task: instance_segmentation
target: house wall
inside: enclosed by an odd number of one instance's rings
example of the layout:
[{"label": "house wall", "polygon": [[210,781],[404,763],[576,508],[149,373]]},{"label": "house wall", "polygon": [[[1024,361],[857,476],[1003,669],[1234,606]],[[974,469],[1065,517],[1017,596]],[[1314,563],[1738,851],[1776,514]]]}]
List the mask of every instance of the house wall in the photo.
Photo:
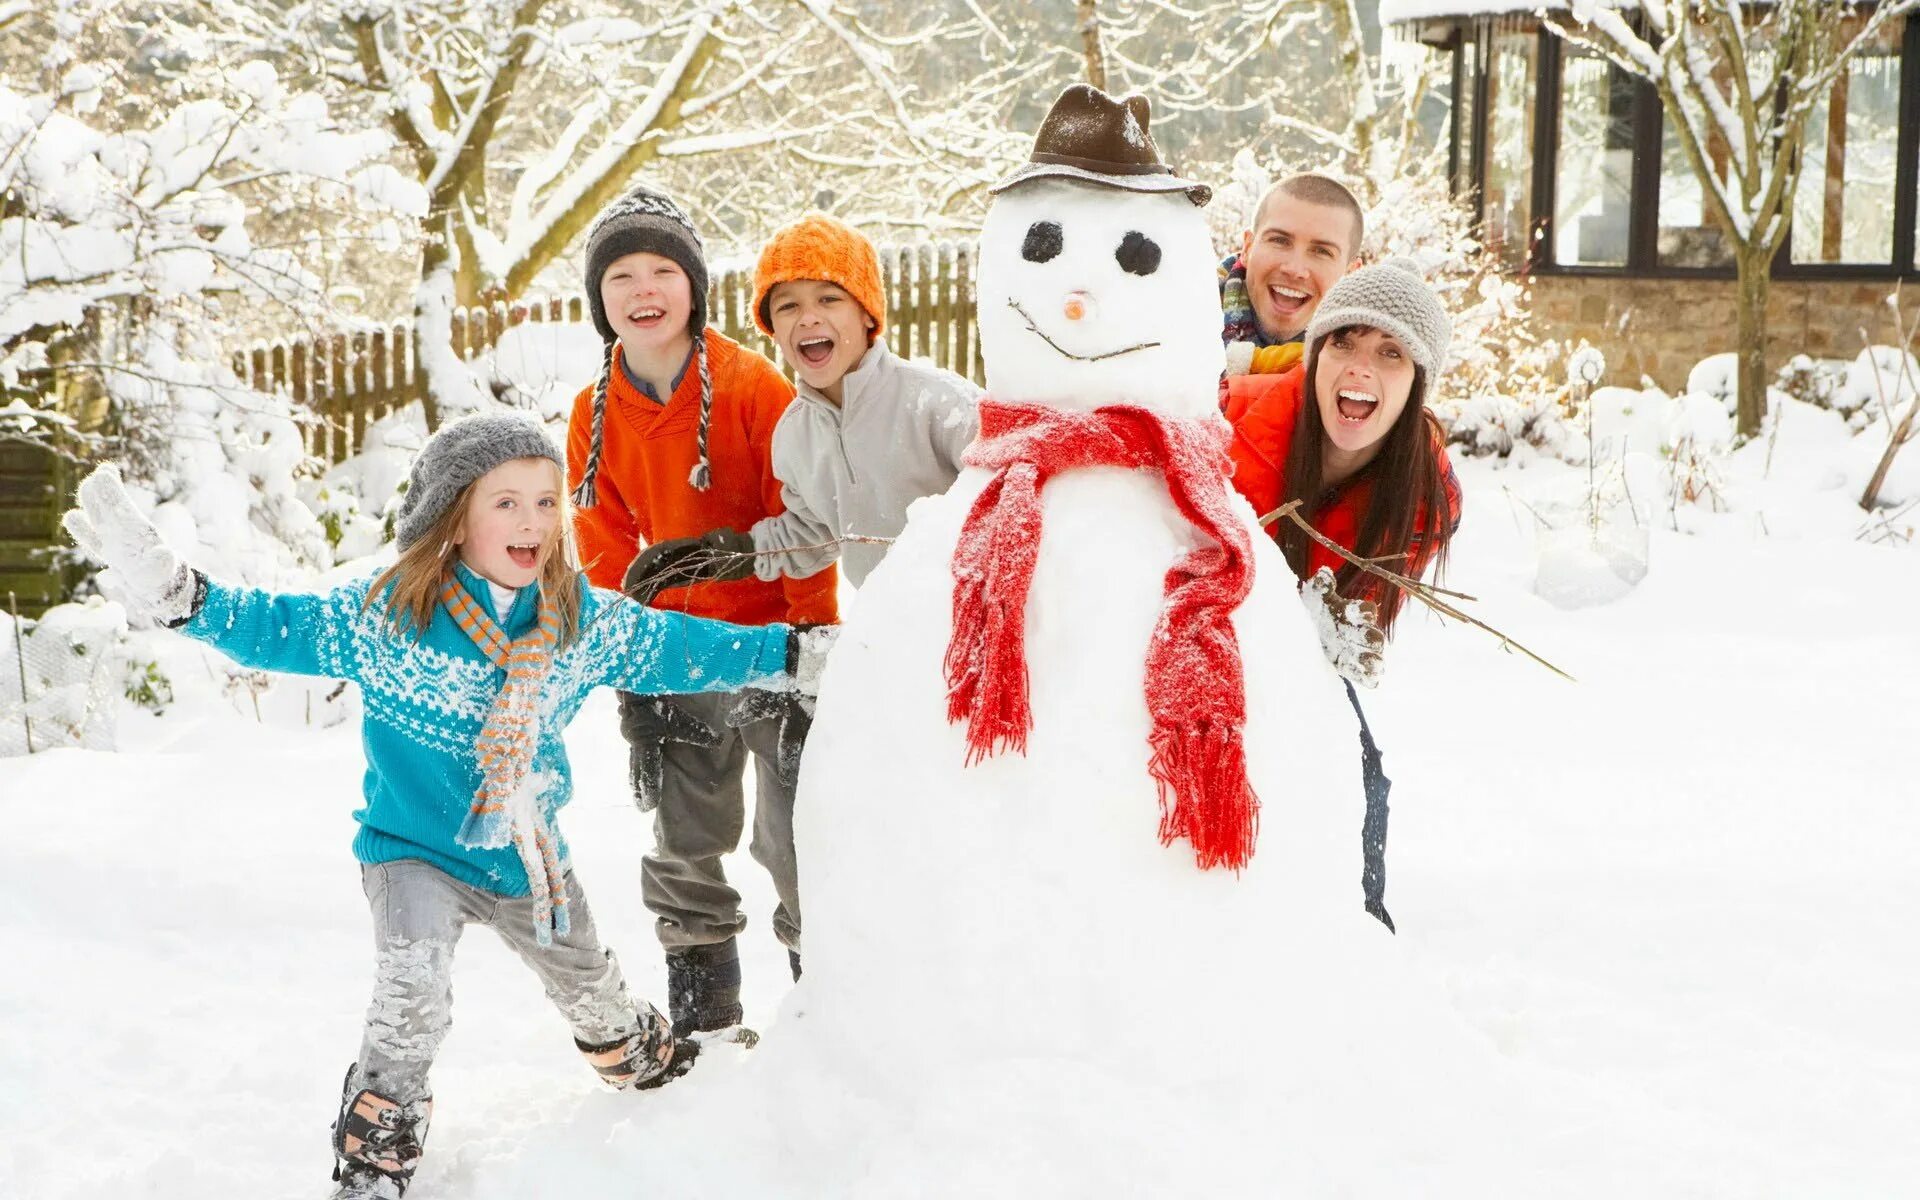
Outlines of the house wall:
[{"label": "house wall", "polygon": [[[1736,281],[1542,275],[1530,280],[1533,311],[1541,334],[1572,345],[1585,338],[1607,356],[1607,384],[1636,386],[1643,375],[1668,392],[1681,390],[1693,365],[1709,355],[1736,349]],[[1768,356],[1775,368],[1797,352],[1820,358],[1854,359],[1863,348],[1861,329],[1876,343],[1892,342],[1894,325],[1887,298],[1894,290],[1893,282],[1773,281],[1769,293]],[[1920,317],[1920,290],[1906,299],[1909,324]]]}]

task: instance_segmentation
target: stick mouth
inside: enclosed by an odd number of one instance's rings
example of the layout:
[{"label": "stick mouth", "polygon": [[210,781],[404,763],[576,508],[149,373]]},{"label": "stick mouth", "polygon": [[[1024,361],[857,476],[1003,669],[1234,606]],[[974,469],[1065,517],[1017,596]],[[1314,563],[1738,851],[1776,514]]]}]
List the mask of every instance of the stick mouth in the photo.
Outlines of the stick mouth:
[{"label": "stick mouth", "polygon": [[1083,362],[1097,362],[1148,349],[1157,348],[1162,344],[1157,341],[1140,343],[1096,354],[1079,354],[1062,347],[1042,329],[1018,301],[1010,297],[1006,303],[1020,315],[1029,330],[1037,336],[1057,353],[1066,358]]}]

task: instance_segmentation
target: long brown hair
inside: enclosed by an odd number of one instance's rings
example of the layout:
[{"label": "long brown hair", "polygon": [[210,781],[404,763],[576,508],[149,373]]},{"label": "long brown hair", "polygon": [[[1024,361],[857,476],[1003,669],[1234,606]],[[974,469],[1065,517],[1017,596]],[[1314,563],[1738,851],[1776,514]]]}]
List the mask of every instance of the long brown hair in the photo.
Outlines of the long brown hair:
[{"label": "long brown hair", "polygon": [[[464,533],[466,513],[480,479],[466,486],[427,531],[374,580],[363,603],[364,609],[383,597],[393,627],[418,637],[424,636],[459,556],[457,543]],[[580,565],[572,531],[572,511],[563,486],[558,491],[559,518],[554,538],[544,548],[537,581],[543,596],[553,598],[559,621],[558,647],[569,645],[578,634],[581,603]]]},{"label": "long brown hair", "polygon": [[[1376,456],[1340,488],[1369,482],[1371,491],[1354,546],[1344,548],[1358,557],[1389,560],[1382,565],[1403,575],[1413,575],[1413,567],[1431,563],[1444,572],[1450,530],[1449,504],[1436,448],[1441,440],[1438,422],[1427,409],[1427,373],[1417,366],[1407,402]],[[1285,501],[1300,500],[1300,514],[1311,524],[1335,497],[1323,485],[1323,460],[1327,437],[1319,410],[1317,376],[1320,346],[1328,339],[1362,327],[1354,326],[1334,331],[1308,349],[1302,397],[1285,466]],[[1342,596],[1375,600],[1382,629],[1390,632],[1405,598],[1401,588],[1344,561],[1336,572],[1336,585]],[[1312,540],[1293,521],[1281,520],[1274,535],[1295,575],[1306,578]]]}]

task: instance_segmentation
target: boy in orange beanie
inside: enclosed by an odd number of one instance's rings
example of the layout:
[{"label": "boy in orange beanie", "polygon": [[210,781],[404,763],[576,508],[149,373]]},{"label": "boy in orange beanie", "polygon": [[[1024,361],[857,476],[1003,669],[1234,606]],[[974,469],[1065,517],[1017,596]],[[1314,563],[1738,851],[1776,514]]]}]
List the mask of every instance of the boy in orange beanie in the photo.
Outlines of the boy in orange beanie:
[{"label": "boy in orange beanie", "polygon": [[[780,481],[784,511],[746,525],[716,529],[702,539],[707,546],[735,550],[763,581],[812,578],[837,561],[857,587],[881,561],[891,540],[903,529],[909,503],[950,488],[960,469],[962,453],[977,432],[979,389],[962,377],[925,363],[905,361],[892,353],[882,337],[887,317],[878,261],[872,244],[855,229],[814,211],[776,232],[761,252],[755,275],[754,317],[798,376],[798,395],[773,433],[773,469]],[[654,563],[669,570],[676,551],[658,546]],[[648,570],[645,554],[635,572]]]},{"label": "boy in orange beanie", "polygon": [[[582,555],[594,585],[633,592],[657,608],[750,625],[831,623],[837,619],[834,571],[797,579],[755,578],[750,558],[700,576],[652,577],[644,589],[632,587],[636,553],[718,528],[749,526],[782,514],[781,485],[772,468],[774,432],[794,393],[770,362],[707,326],[707,270],[699,237],[680,205],[661,193],[638,186],[605,209],[588,233],[586,284],[591,315],[607,349],[599,377],[573,404],[567,456]],[[771,874],[779,901],[772,921],[777,936],[796,956],[801,938],[791,820],[800,732],[786,724],[787,706],[751,691],[681,696],[620,696],[622,731],[630,747],[631,782],[641,809],[655,812],[655,850],[642,861],[642,890],[667,956],[670,1011],[678,1035],[736,1025],[742,1018],[737,933],[747,924],[720,860],[737,846],[745,821],[742,779],[749,754],[757,761],[757,785],[751,853]]]}]

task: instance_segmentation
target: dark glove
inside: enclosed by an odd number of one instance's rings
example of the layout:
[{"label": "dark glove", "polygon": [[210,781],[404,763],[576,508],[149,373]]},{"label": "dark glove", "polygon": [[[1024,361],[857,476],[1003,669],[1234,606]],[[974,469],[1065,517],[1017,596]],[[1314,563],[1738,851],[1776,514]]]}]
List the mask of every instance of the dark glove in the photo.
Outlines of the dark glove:
[{"label": "dark glove", "polygon": [[720,742],[721,734],[674,704],[669,696],[641,695],[622,692],[619,697],[621,731],[630,748],[630,782],[637,805],[644,813],[658,807],[663,781],[665,743],[678,742],[711,748]]},{"label": "dark glove", "polygon": [[746,579],[754,574],[754,547],[751,535],[728,527],[711,531],[699,537],[672,539],[650,544],[638,554],[626,572],[622,588],[628,596],[648,604],[659,591],[701,582],[726,582]]},{"label": "dark glove", "polygon": [[777,722],[777,764],[781,777],[790,783],[796,781],[799,762],[812,721],[807,699],[792,691],[777,692],[751,688],[743,690],[725,718],[729,727],[740,728],[763,721]]},{"label": "dark glove", "polygon": [[799,761],[811,724],[820,675],[827,655],[839,634],[839,626],[801,623],[791,627],[784,672],[792,679],[793,687],[781,690],[745,689],[725,719],[735,729],[763,721],[778,721],[778,766],[783,779],[796,782]]}]

